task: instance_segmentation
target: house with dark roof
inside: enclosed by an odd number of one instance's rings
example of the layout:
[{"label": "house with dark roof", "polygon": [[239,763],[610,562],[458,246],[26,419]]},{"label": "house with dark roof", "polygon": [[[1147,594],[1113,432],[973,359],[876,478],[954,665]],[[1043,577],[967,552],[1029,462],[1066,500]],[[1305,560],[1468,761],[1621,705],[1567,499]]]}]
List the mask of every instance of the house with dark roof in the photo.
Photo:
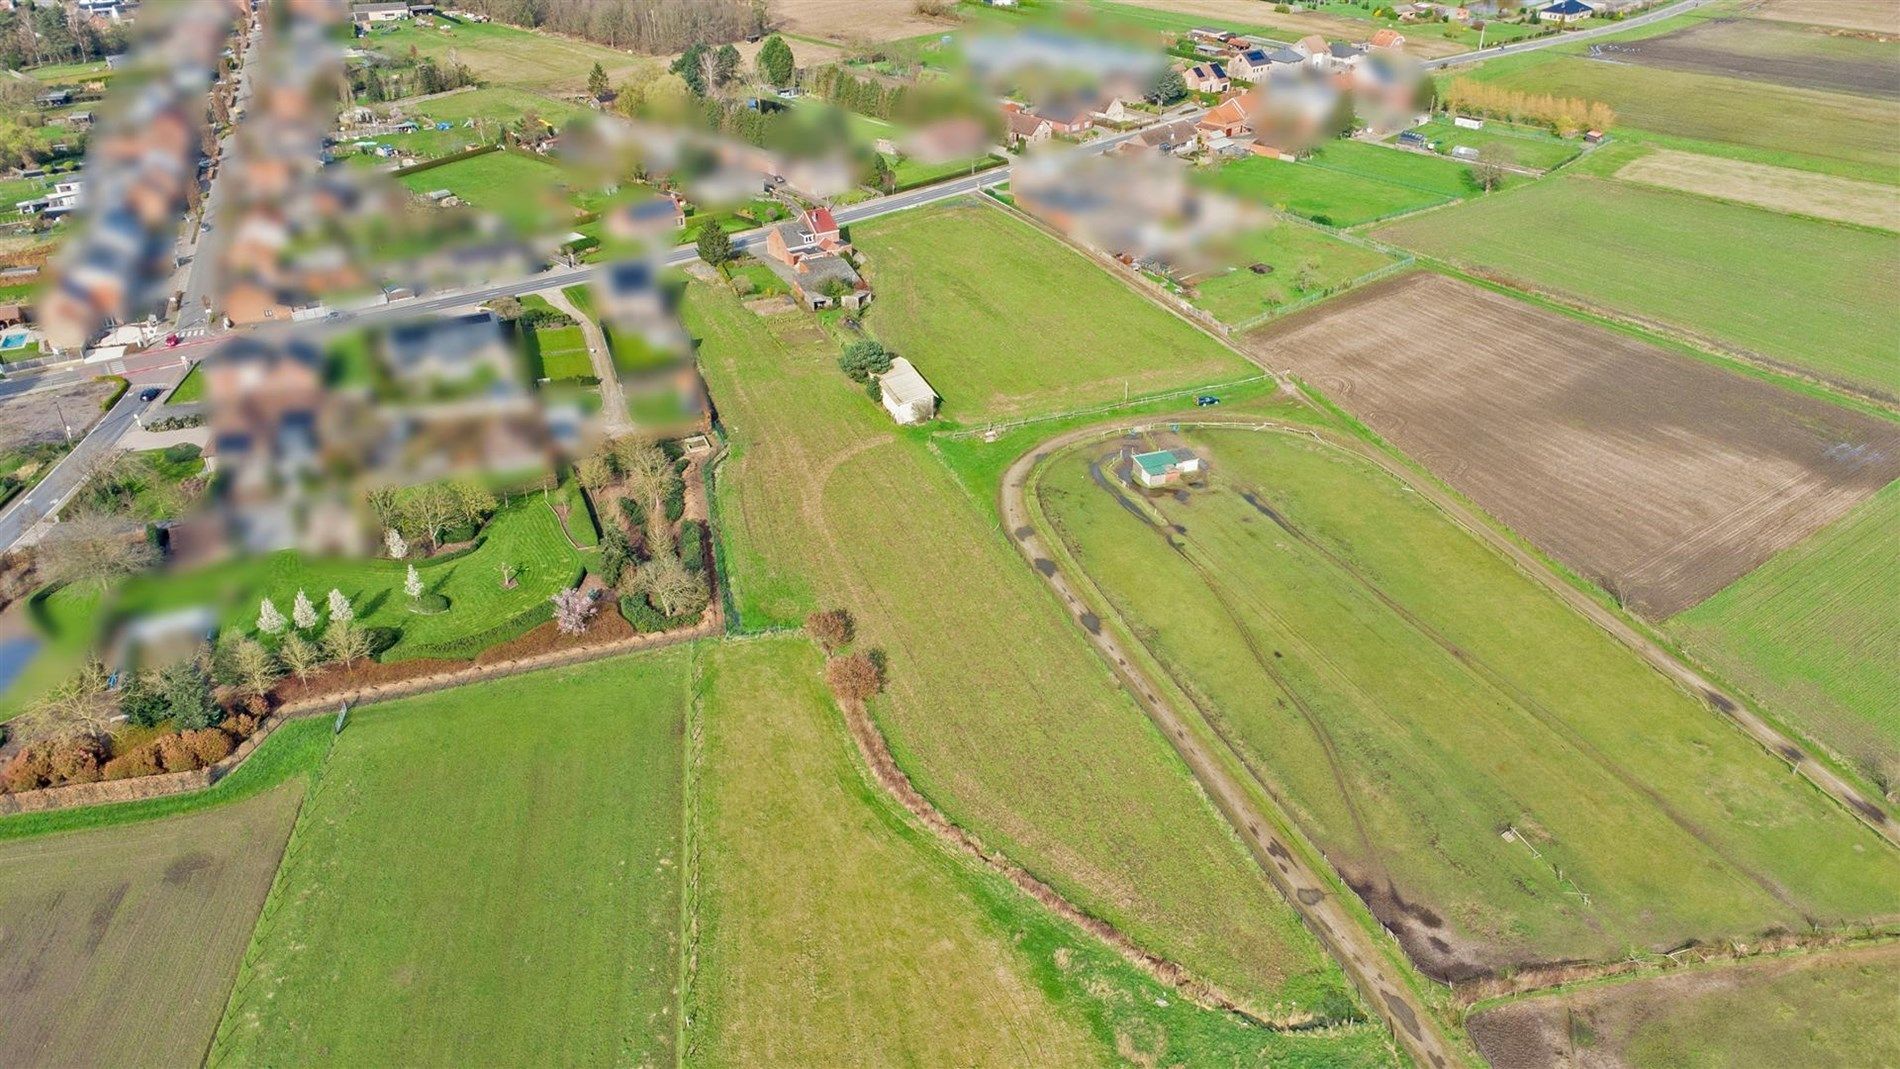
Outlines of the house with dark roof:
[{"label": "house with dark roof", "polygon": [[1184,72],[1183,79],[1186,86],[1190,91],[1216,94],[1224,92],[1230,87],[1230,80],[1223,64],[1217,62],[1194,65]]},{"label": "house with dark roof", "polygon": [[1580,0],[1556,0],[1558,1],[1538,10],[1537,17],[1539,21],[1565,25],[1586,19],[1595,14],[1595,10],[1591,5]]},{"label": "house with dark roof", "polygon": [[1267,49],[1253,48],[1238,53],[1227,62],[1227,70],[1232,77],[1251,82],[1263,79],[1273,63]]},{"label": "house with dark roof", "polygon": [[801,303],[811,310],[836,306],[857,310],[871,299],[870,288],[843,254],[850,250],[831,211],[822,207],[806,211],[795,221],[778,224],[767,232],[765,265],[791,286]]}]

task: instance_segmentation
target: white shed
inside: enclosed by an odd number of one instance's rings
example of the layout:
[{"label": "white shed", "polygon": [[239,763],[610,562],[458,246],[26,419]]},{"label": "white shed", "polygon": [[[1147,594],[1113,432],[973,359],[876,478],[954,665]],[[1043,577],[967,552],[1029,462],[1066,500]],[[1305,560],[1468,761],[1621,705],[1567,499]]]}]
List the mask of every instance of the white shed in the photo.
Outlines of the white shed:
[{"label": "white shed", "polygon": [[895,357],[889,370],[878,379],[882,403],[898,423],[909,426],[934,418],[937,398],[932,388],[908,360],[902,357]]}]

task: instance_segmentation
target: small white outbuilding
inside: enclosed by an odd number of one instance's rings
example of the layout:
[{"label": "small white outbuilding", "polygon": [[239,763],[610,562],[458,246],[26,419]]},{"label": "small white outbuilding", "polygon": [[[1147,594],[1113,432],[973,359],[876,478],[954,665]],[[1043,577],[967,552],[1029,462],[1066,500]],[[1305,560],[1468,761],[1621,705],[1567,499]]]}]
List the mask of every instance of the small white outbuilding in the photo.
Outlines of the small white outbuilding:
[{"label": "small white outbuilding", "polygon": [[932,419],[936,412],[937,397],[927,382],[906,358],[897,357],[892,360],[892,367],[878,379],[882,404],[899,424],[912,425]]}]

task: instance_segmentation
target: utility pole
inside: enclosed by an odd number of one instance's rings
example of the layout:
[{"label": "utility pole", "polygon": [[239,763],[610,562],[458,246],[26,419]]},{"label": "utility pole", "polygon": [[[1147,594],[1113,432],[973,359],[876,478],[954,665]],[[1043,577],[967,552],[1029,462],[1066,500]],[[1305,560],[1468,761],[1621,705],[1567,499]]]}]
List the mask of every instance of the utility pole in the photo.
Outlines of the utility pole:
[{"label": "utility pole", "polygon": [[73,442],[73,437],[70,425],[63,413],[63,409],[59,404],[57,397],[53,397],[52,400],[57,413],[61,419],[65,432],[67,443],[70,447]]}]

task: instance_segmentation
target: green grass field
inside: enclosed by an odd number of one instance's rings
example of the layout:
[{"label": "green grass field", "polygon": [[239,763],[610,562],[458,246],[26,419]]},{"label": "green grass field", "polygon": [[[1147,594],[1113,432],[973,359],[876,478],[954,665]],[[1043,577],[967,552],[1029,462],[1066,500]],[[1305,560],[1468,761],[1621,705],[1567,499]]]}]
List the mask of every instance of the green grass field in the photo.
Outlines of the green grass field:
[{"label": "green grass field", "polygon": [[1900,660],[1892,655],[1900,639],[1900,485],[1895,482],[1845,518],[1781,554],[1701,604],[1669,621],[1667,629],[1697,656],[1865,774],[1883,781],[1887,790],[1900,787]]},{"label": "green grass field", "polygon": [[[1249,201],[1272,206],[1330,226],[1349,227],[1451,201],[1454,196],[1427,189],[1398,184],[1376,177],[1321,165],[1321,161],[1295,163],[1249,155],[1201,174],[1208,185]],[[1413,158],[1428,164],[1439,162],[1422,156]]]},{"label": "green grass field", "polygon": [[572,324],[558,327],[541,327],[530,329],[527,350],[534,377],[558,382],[592,377],[594,373],[590,356],[581,326]]},{"label": "green grass field", "polygon": [[690,689],[689,652],[677,649],[516,677],[360,709],[340,736],[309,799],[208,1059],[209,1064],[659,1064],[673,1061],[679,918],[683,716]]},{"label": "green grass field", "polygon": [[554,227],[571,224],[575,212],[569,198],[568,175],[557,166],[534,156],[503,150],[456,161],[400,177],[400,182],[419,195],[446,188],[473,207],[498,215],[523,234],[543,233]]},{"label": "green grass field", "polygon": [[1083,256],[992,206],[956,201],[851,227],[850,239],[869,256],[877,297],[865,321],[873,334],[916,366],[942,399],[943,417],[964,424],[1038,414],[1109,401],[1166,387],[1240,376],[1247,370],[1243,361],[1183,322],[1144,301]]},{"label": "green grass field", "polygon": [[1584,146],[1580,140],[1565,140],[1528,127],[1516,128],[1496,120],[1487,121],[1482,129],[1475,130],[1459,127],[1445,118],[1436,118],[1414,129],[1436,145],[1436,151],[1447,154],[1455,147],[1470,147],[1482,151],[1488,146],[1500,146],[1509,151],[1512,160],[1519,166],[1540,170],[1550,170],[1577,156]]},{"label": "green grass field", "polygon": [[[1339,977],[1203,798],[1174,754],[1111,678],[994,526],[992,504],[970,496],[921,440],[895,435],[887,416],[836,369],[836,345],[806,316],[755,317],[723,287],[694,286],[687,291],[686,318],[735,451],[718,473],[720,522],[734,594],[745,627],[796,621],[817,604],[846,606],[856,615],[862,643],[886,652],[891,683],[874,711],[904,768],[922,792],[956,821],[1149,949],[1183,963],[1273,1014],[1343,1005]],[[961,330],[983,325],[1014,351],[1028,326],[964,320]],[[1104,363],[1124,358],[1126,345],[1094,353]]]},{"label": "green grass field", "polygon": [[1802,168],[1892,184],[1900,183],[1900,150],[1892,135],[1900,120],[1900,102],[1640,65],[1602,62],[1545,51],[1494,60],[1459,74],[1533,93],[1604,101],[1617,111],[1616,136],[1627,139],[1654,136],[1657,143],[1692,151],[1707,150],[1697,142],[1729,147],[1728,153],[1757,162]]},{"label": "green grass field", "polygon": [[1900,395],[1900,321],[1890,314],[1890,296],[1900,285],[1900,235],[1811,220],[1630,183],[1564,175],[1380,229],[1374,236],[1481,272],[1572,295],[1588,302],[1678,329],[1817,376],[1893,396]]},{"label": "green grass field", "polygon": [[[0,976],[6,1027],[0,1027],[0,1062],[12,1066],[98,1065],[145,1066],[197,1064],[215,1028],[298,810],[301,785],[288,785],[232,805],[163,819],[0,842],[0,915],[7,917]],[[8,818],[7,830],[24,821],[98,813],[96,809]]]},{"label": "green grass field", "polygon": [[1660,951],[1690,940],[1895,918],[1900,855],[1774,758],[1370,463],[1294,434],[1194,429],[1185,440],[1212,463],[1212,485],[1183,496],[1135,494],[1112,472],[1117,440],[1078,448],[1050,462],[1036,491],[1048,523],[1177,685],[1200,705],[1345,877],[1434,976],[1476,975],[1527,962],[1619,959],[1633,947]]},{"label": "green grass field", "polygon": [[[537,494],[528,494],[500,510],[484,529],[480,546],[467,554],[416,563],[428,592],[448,596],[452,608],[436,616],[413,613],[402,590],[408,564],[384,559],[309,558],[293,550],[232,561],[181,574],[156,573],[135,577],[114,592],[104,614],[85,610],[95,595],[78,587],[64,587],[47,598],[47,611],[61,619],[72,619],[92,637],[113,618],[152,614],[199,605],[213,606],[226,628],[253,632],[261,598],[269,595],[286,615],[299,588],[305,590],[321,612],[324,596],[334,586],[351,599],[359,624],[400,629],[398,640],[382,658],[393,661],[421,655],[436,647],[489,629],[540,605],[575,579],[583,562],[561,534],[559,520]],[[501,588],[499,564],[514,564],[519,584],[511,591]]]},{"label": "green grass field", "polygon": [[203,401],[205,394],[205,377],[201,371],[201,362],[195,363],[181,381],[165,399],[165,404],[188,404]]},{"label": "green grass field", "polygon": [[[1291,222],[1276,220],[1261,228],[1235,236],[1222,259],[1232,266],[1225,273],[1194,282],[1191,302],[1229,325],[1240,325],[1285,305],[1341,285],[1395,261],[1377,250],[1351,243],[1320,230]],[[1311,283],[1304,291],[1296,284],[1302,268],[1311,264]],[[1274,269],[1268,274],[1256,274],[1248,268],[1258,262]]]},{"label": "green grass field", "polygon": [[446,61],[451,52],[487,85],[520,87],[546,93],[583,92],[592,64],[600,63],[613,84],[619,84],[631,71],[656,61],[574,38],[545,34],[492,22],[483,24],[437,20],[442,28],[427,29],[408,21],[377,25],[369,37],[358,40],[358,47],[374,49],[396,57],[406,56],[413,46],[420,56]]},{"label": "green grass field", "polygon": [[822,659],[806,639],[783,637],[705,647],[698,675],[698,716],[705,744],[698,772],[698,974],[688,989],[685,1062],[694,1065],[831,1065],[835,1064],[1080,1065],[1118,1059],[1156,1064],[1390,1065],[1382,1028],[1347,1024],[1312,1035],[1273,1033],[1196,1006],[1137,972],[1098,942],[1057,920],[1005,882],[942,846],[868,781],[838,711],[820,682]]}]

